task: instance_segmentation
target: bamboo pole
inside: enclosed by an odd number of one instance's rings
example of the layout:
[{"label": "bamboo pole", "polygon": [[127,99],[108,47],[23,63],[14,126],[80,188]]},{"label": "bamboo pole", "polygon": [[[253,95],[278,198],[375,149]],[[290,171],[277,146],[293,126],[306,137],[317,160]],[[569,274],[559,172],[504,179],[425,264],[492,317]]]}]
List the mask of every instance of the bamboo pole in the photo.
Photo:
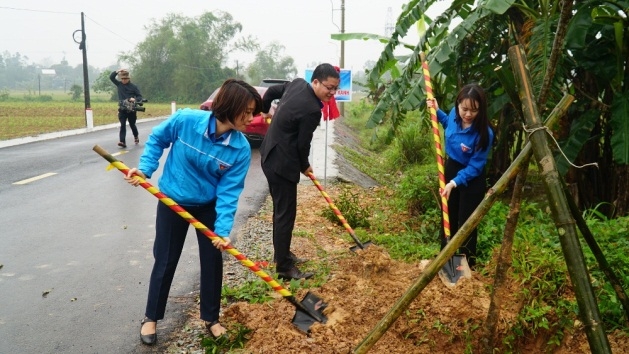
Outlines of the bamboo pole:
[{"label": "bamboo pole", "polygon": [[[496,327],[502,307],[502,301],[503,295],[507,290],[506,286],[507,272],[512,264],[512,259],[511,255],[514,236],[519,217],[522,193],[522,189],[527,178],[529,162],[531,156],[530,149],[523,164],[523,167],[517,175],[515,184],[509,208],[509,211],[498,258],[494,278],[494,283],[492,288],[490,305],[486,319],[483,325],[483,337],[481,340],[483,353],[490,354],[494,353]],[[551,114],[553,121],[558,118],[564,116],[570,104],[574,101],[574,97],[570,95],[564,95]]]},{"label": "bamboo pole", "polygon": [[[418,278],[406,292],[393,306],[389,311],[355,349],[353,353],[366,353],[382,336],[395,321],[408,307],[411,303],[428,284],[445,264],[454,254],[462,244],[472,230],[478,226],[482,217],[486,214],[498,197],[506,188],[511,180],[517,176],[522,167],[529,159],[531,151],[531,145],[529,141],[502,176],[489,190],[484,199],[458,231],[432,262],[427,265]],[[551,126],[563,115],[573,100],[572,96],[566,95],[553,112],[549,115],[546,125]]]},{"label": "bamboo pole", "polygon": [[510,61],[522,103],[524,116],[530,135],[530,141],[533,147],[533,152],[548,195],[550,208],[557,230],[568,270],[576,295],[581,320],[585,326],[585,330],[592,353],[612,353],[603,327],[593,290],[590,283],[584,257],[579,242],[574,220],[571,215],[552,153],[548,146],[547,135],[542,130],[538,109],[533,97],[533,91],[528,69],[526,56],[522,47],[513,45],[508,52]]},{"label": "bamboo pole", "polygon": [[[591,250],[601,270],[605,275],[614,290],[619,301],[622,305],[625,312],[625,323],[629,325],[629,300],[625,291],[621,280],[616,275],[604,255],[595,238],[591,232],[578,207],[573,199],[569,197],[567,198],[572,215],[575,219],[578,227],[584,239]],[[562,185],[565,193],[568,197],[570,195],[567,186],[562,179]]]}]

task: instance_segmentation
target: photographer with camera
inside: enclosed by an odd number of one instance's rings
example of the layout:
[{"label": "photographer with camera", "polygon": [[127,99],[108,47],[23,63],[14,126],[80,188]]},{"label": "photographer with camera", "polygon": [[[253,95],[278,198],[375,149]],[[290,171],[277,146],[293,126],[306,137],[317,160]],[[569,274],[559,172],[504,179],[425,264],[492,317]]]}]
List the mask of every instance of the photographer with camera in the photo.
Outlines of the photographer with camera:
[{"label": "photographer with camera", "polygon": [[[120,122],[119,141],[118,146],[121,148],[126,148],[126,122],[128,122],[133,134],[135,144],[139,144],[139,134],[136,125],[137,115],[136,111],[143,111],[146,109],[141,105],[147,101],[143,99],[139,89],[136,85],[130,82],[130,78],[129,71],[125,69],[120,69],[110,73],[110,79],[117,87],[119,107],[118,110],[118,117]],[[120,81],[116,79],[117,75],[119,77]]]}]

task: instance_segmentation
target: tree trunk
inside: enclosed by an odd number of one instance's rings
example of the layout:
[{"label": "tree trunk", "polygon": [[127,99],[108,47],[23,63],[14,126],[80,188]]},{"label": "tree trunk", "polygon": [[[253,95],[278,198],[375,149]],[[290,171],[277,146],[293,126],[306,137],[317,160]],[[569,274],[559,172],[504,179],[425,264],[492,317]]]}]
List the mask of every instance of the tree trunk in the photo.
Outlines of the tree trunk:
[{"label": "tree trunk", "polygon": [[616,170],[615,176],[617,176],[615,181],[616,185],[615,190],[616,191],[615,196],[616,197],[613,201],[614,211],[614,216],[624,216],[628,214],[629,208],[629,178],[627,178],[629,171],[629,165],[624,165],[622,166],[618,166],[614,169]]}]

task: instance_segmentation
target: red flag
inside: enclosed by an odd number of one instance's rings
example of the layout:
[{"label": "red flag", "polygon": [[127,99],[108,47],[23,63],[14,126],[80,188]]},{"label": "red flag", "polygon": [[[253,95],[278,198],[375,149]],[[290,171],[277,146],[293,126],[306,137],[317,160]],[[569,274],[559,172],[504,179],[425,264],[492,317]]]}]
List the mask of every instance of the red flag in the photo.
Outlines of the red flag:
[{"label": "red flag", "polygon": [[323,102],[323,106],[322,110],[323,114],[323,119],[326,120],[332,120],[338,118],[340,115],[340,113],[337,106],[336,101],[334,97],[331,97],[329,101],[325,102]]},{"label": "red flag", "polygon": [[[340,115],[336,102],[335,98],[333,95],[328,102],[323,102],[323,106],[322,111],[324,120],[332,120],[338,118]],[[340,69],[338,66],[334,66],[335,70],[340,73]]]}]

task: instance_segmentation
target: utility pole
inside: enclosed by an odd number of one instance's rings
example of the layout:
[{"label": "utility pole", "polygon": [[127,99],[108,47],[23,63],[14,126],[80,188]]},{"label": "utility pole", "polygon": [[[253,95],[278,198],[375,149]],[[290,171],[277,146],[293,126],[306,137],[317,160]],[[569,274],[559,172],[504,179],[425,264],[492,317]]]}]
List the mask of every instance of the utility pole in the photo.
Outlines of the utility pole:
[{"label": "utility pole", "polygon": [[[341,0],[341,34],[345,33],[345,0]],[[341,39],[341,45],[340,64],[340,68],[343,69],[345,65],[345,41]],[[343,117],[345,116],[344,111],[344,102],[339,102],[340,105],[339,110],[340,115]]]},{"label": "utility pole", "polygon": [[[74,41],[79,44],[79,49],[82,50],[83,64],[84,87],[85,109],[86,127],[89,129],[93,128],[93,115],[90,104],[90,93],[88,73],[88,68],[86,48],[86,39],[84,19],[84,14],[85,13],[81,12],[81,30],[76,30],[73,34]],[[81,39],[79,43],[74,36],[77,32],[81,32]]]}]

